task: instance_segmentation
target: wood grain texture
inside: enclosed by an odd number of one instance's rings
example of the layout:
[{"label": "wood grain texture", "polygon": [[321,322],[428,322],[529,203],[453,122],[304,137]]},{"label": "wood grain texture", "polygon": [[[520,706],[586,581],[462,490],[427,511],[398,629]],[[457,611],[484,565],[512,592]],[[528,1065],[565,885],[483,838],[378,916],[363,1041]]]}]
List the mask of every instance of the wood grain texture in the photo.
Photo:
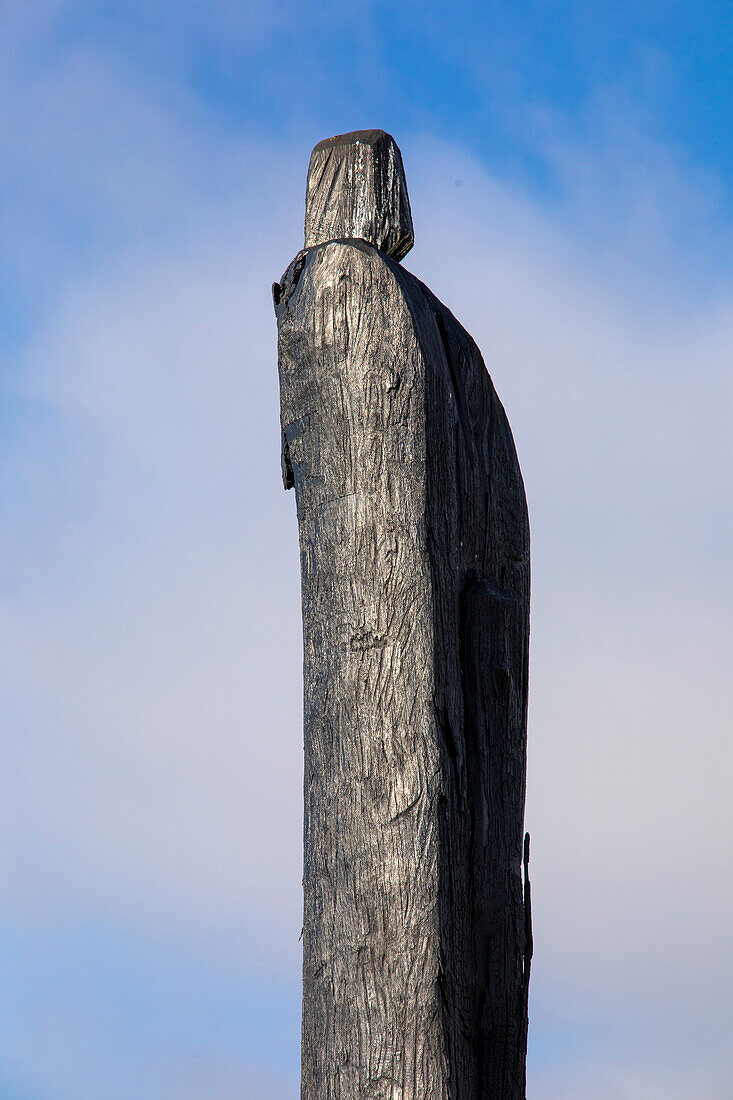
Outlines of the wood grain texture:
[{"label": "wood grain texture", "polygon": [[400,150],[391,135],[381,130],[362,130],[329,138],[314,147],[310,160],[306,192],[305,246],[310,247],[333,240],[358,238],[365,240],[396,260],[401,260],[414,244],[413,229],[409,199]]},{"label": "wood grain texture", "polygon": [[475,344],[447,309],[406,269],[363,240],[340,240],[303,250],[273,289],[278,322],[284,483],[295,488],[300,540],[303,609],[305,782],[302,1100],[519,1100],[525,1096],[527,942],[522,863],[528,658],[529,532],[522,481],[507,420]]}]

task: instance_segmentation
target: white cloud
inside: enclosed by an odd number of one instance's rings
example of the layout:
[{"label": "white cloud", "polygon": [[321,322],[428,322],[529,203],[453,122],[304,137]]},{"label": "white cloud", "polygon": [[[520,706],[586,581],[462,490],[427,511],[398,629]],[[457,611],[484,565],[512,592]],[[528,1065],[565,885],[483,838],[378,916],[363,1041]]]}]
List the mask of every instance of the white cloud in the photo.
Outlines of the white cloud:
[{"label": "white cloud", "polygon": [[[139,892],[171,890],[175,898],[233,918],[268,899],[269,909],[282,908],[282,880],[270,868],[289,869],[292,903],[299,878],[301,762],[297,542],[291,503],[280,483],[274,326],[267,270],[251,270],[228,233],[208,257],[199,250],[161,262],[144,258],[138,268],[97,288],[81,287],[31,353],[31,396],[50,410],[57,427],[50,444],[34,433],[14,459],[15,468],[48,503],[50,481],[60,497],[25,525],[27,545],[15,549],[15,572],[25,591],[8,618],[5,678],[27,725],[18,760],[20,805],[6,804],[6,813],[25,824],[29,797],[56,866],[58,845],[69,847],[88,873],[91,889],[104,889],[121,874],[133,904],[145,904]],[[33,496],[15,507],[35,512]],[[66,494],[77,502],[69,519]]]}]

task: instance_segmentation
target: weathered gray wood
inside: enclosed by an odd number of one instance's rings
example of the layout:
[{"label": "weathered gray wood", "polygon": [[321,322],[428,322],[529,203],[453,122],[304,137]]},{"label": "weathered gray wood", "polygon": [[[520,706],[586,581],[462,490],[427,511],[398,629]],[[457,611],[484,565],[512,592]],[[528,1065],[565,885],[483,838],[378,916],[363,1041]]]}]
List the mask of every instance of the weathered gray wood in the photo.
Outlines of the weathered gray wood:
[{"label": "weathered gray wood", "polygon": [[330,222],[335,239],[301,251],[273,290],[278,322],[284,481],[295,488],[300,537],[304,646],[305,812],[302,1100],[521,1100],[525,1095],[526,1007],[530,940],[522,882],[528,649],[529,533],[522,481],[508,424],[476,345],[448,310],[407,270],[366,239],[347,239],[352,198],[332,197],[347,223]]},{"label": "weathered gray wood", "polygon": [[329,138],[317,144],[311,155],[306,192],[305,247],[309,248],[328,241],[346,238],[364,239],[395,259],[400,261],[413,245],[413,228],[408,194],[400,151],[392,138],[382,130],[365,130]]}]

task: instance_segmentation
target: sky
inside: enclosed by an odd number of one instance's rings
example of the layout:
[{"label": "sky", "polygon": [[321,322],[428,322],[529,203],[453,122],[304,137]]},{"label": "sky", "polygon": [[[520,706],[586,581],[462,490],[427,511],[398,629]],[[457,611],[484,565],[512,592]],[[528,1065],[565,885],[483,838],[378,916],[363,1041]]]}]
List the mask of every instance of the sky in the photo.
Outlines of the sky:
[{"label": "sky", "polygon": [[528,1086],[530,1100],[727,1100],[733,1093],[732,677],[733,279],[732,7],[724,2],[444,2],[164,0],[0,0],[0,602],[0,692],[4,721],[0,808],[0,1100],[295,1100],[298,1094],[302,761],[299,578],[294,498],[282,491],[272,284],[301,246],[305,177],[310,147],[333,133],[381,126],[402,147],[417,241],[406,261],[475,336],[513,426],[531,511],[533,583],[527,825],[532,835],[534,935]]}]

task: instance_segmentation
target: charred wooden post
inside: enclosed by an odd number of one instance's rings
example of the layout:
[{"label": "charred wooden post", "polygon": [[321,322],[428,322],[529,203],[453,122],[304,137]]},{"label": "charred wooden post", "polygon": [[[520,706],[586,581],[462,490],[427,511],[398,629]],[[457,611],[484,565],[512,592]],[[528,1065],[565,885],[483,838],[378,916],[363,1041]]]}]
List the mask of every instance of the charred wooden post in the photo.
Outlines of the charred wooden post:
[{"label": "charred wooden post", "polygon": [[302,1100],[524,1100],[529,961],[528,888],[522,881],[528,667],[529,529],[522,480],[507,420],[476,345],[445,306],[398,262],[412,246],[413,230],[401,155],[392,137],[379,130],[356,132],[321,142],[313,151],[307,185],[306,244],[273,290],[278,325],[284,483],[295,488],[300,537],[304,647],[305,779]]}]

